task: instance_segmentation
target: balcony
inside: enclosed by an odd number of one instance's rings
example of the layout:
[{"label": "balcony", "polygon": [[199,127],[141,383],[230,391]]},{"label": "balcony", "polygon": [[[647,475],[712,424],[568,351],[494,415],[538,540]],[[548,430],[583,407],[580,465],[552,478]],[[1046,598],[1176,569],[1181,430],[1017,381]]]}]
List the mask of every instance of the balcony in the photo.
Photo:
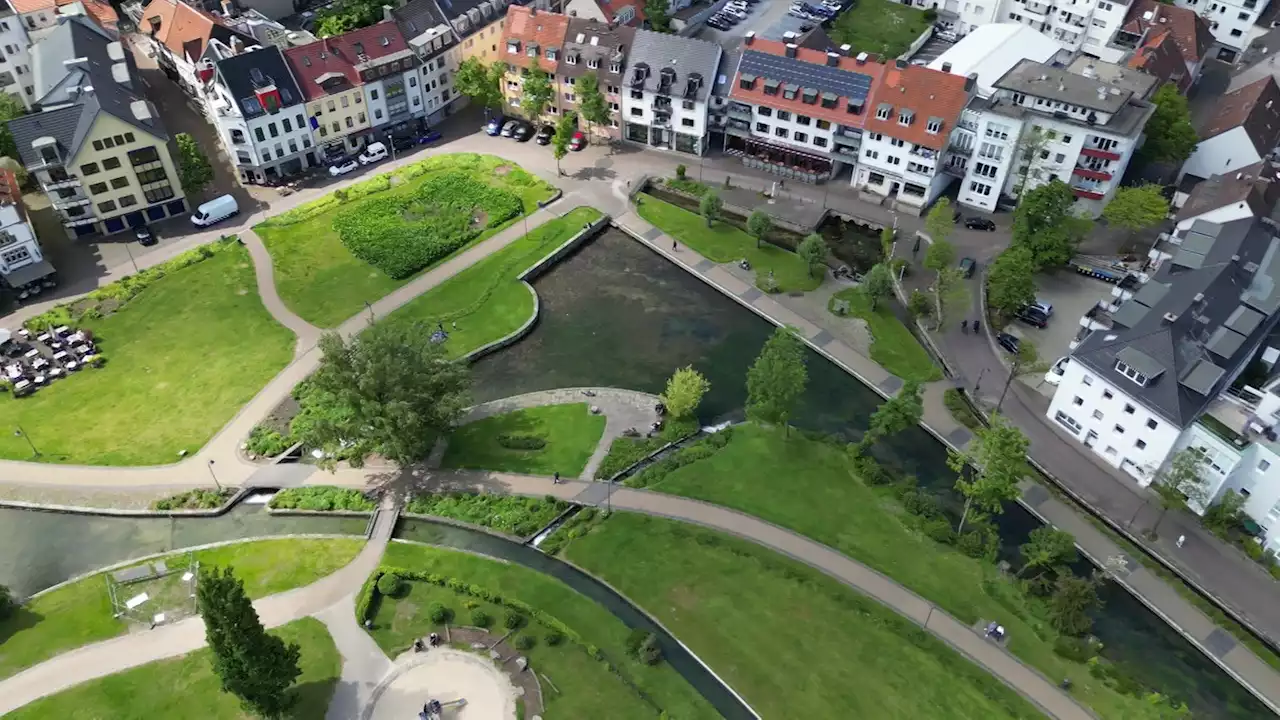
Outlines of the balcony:
[{"label": "balcony", "polygon": [[1120,154],[1097,148],[1087,147],[1082,147],[1079,154],[1088,157],[1116,161],[1122,160]]},{"label": "balcony", "polygon": [[946,163],[941,168],[942,172],[963,179],[967,173],[967,168],[963,165],[951,163]]},{"label": "balcony", "polygon": [[753,118],[753,110],[751,106],[737,102],[731,102],[727,105],[730,116],[744,117],[748,119]]},{"label": "balcony", "polygon": [[1072,185],[1073,192],[1077,197],[1092,200],[1102,200],[1105,196],[1105,194],[1094,189],[1076,186]]},{"label": "balcony", "polygon": [[57,191],[55,190],[77,187],[81,185],[80,178],[73,176],[66,176],[55,179],[51,177],[48,183],[43,184],[44,189],[48,192]]},{"label": "balcony", "polygon": [[948,148],[949,152],[967,157],[971,157],[974,151],[974,146],[963,146],[956,144],[951,144]]},{"label": "balcony", "polygon": [[938,155],[937,151],[927,148],[916,146],[909,151],[909,155],[926,160],[931,161],[935,160]]},{"label": "balcony", "polygon": [[53,198],[52,205],[56,210],[64,210],[68,208],[87,206],[93,203],[91,199],[82,195],[78,195],[67,198]]},{"label": "balcony", "polygon": [[659,127],[671,127],[671,116],[668,114],[655,114],[653,125]]},{"label": "balcony", "polygon": [[1111,173],[1078,166],[1073,168],[1073,174],[1087,179],[1098,181],[1110,181],[1113,177]]},{"label": "balcony", "polygon": [[66,227],[76,227],[86,225],[94,224],[98,221],[97,217],[91,214],[89,214],[71,218],[63,218],[62,224]]}]

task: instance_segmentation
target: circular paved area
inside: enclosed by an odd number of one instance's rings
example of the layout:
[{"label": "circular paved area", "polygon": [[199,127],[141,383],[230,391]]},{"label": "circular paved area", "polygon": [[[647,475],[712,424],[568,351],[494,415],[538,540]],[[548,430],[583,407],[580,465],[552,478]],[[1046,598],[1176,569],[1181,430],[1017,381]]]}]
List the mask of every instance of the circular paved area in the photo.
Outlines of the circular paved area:
[{"label": "circular paved area", "polygon": [[371,720],[410,720],[417,717],[426,701],[434,699],[446,702],[462,698],[466,700],[465,707],[445,709],[444,720],[516,720],[516,690],[505,674],[486,659],[465,652],[444,648],[429,651],[420,663],[398,672],[376,699],[371,713],[365,716]]}]

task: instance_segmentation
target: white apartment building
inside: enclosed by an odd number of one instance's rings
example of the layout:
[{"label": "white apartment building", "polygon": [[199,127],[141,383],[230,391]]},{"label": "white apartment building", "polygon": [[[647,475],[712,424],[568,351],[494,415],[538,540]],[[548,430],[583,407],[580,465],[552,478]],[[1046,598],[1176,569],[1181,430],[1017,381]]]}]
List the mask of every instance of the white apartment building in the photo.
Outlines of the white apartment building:
[{"label": "white apartment building", "polygon": [[451,113],[454,101],[459,97],[451,83],[453,72],[448,63],[448,51],[456,46],[456,39],[451,27],[436,10],[434,3],[429,0],[417,0],[392,11],[392,15],[403,36],[418,58],[420,78],[426,124],[430,126],[437,124]]},{"label": "white apartment building", "polygon": [[6,3],[0,10],[0,91],[17,97],[29,110],[34,99],[34,79],[31,65],[30,48],[31,42],[23,23],[10,4]]},{"label": "white apartment building", "polygon": [[962,37],[972,33],[984,26],[1000,22],[1008,13],[1001,13],[1005,0],[946,0],[938,9],[938,24]]},{"label": "white apartment building", "polygon": [[1228,50],[1219,54],[1219,58],[1230,62],[1236,60],[1236,54],[1244,51],[1252,38],[1251,31],[1258,18],[1268,8],[1269,0],[1175,0],[1175,5],[1195,12],[1207,21],[1215,39]]},{"label": "white apartment building", "polygon": [[708,107],[712,94],[711,90],[722,52],[720,46],[709,42],[644,30],[635,30],[634,45],[629,52],[627,73],[621,89],[623,138],[646,146],[699,155],[706,151],[709,134]]},{"label": "white apartment building", "polygon": [[[41,247],[30,224],[24,216],[19,203],[7,195],[0,205],[0,282],[12,289],[18,290],[29,284],[39,281],[54,273],[54,268],[44,257]],[[13,178],[12,172],[5,172],[8,178]]]}]

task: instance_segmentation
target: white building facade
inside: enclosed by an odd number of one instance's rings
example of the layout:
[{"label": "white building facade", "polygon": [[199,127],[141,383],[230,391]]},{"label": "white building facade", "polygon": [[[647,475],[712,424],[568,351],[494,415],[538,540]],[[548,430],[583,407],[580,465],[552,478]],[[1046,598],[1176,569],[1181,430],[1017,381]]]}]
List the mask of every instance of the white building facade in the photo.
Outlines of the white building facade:
[{"label": "white building facade", "polygon": [[34,81],[31,65],[30,47],[31,43],[20,17],[15,13],[10,5],[6,3],[0,10],[0,91],[19,98],[29,110],[34,99]]},{"label": "white building facade", "polygon": [[711,99],[711,90],[722,51],[719,46],[705,41],[637,29],[628,60],[628,67],[621,91],[622,139],[650,147],[697,155],[706,153],[709,132],[708,105]]},{"label": "white building facade", "polygon": [[217,63],[215,73],[204,88],[208,117],[217,130],[243,181],[271,183],[317,164],[311,130],[307,122],[304,97],[297,85],[279,48],[273,46],[230,56]]},{"label": "white building facade", "polygon": [[0,204],[0,281],[11,288],[18,289],[35,279],[48,275],[53,270],[44,259],[43,252],[31,226],[22,215],[17,205],[11,202]]}]

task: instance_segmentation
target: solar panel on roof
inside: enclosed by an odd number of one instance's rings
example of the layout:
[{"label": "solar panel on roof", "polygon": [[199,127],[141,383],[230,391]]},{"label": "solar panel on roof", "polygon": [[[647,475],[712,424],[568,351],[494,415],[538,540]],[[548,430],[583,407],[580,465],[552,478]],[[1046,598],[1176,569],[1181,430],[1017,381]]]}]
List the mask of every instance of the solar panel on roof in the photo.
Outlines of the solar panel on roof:
[{"label": "solar panel on roof", "polygon": [[756,51],[747,51],[743,56],[740,65],[740,71],[801,86],[833,91],[844,97],[863,99],[868,96],[872,78],[866,75],[835,67],[814,64],[795,59],[772,55]]}]

